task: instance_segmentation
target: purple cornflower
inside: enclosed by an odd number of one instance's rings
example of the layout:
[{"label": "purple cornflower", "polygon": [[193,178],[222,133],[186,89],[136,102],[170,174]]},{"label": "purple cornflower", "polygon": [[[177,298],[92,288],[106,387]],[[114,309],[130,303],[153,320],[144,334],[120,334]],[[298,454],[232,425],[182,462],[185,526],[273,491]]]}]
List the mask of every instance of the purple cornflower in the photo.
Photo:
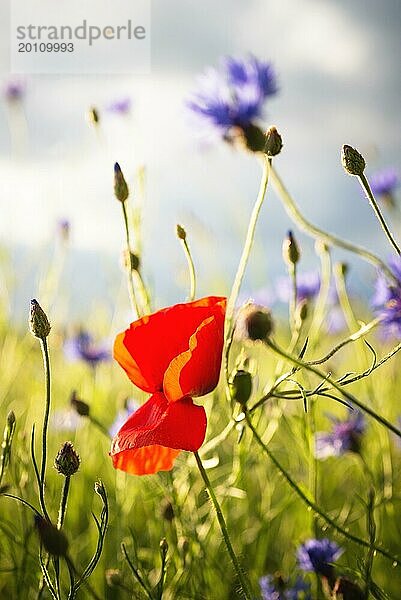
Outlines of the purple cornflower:
[{"label": "purple cornflower", "polygon": [[131,414],[133,414],[140,406],[133,400],[128,398],[124,404],[124,408],[119,411],[112,425],[110,426],[109,431],[110,437],[114,437]]},{"label": "purple cornflower", "polygon": [[389,265],[398,282],[388,280],[383,272],[379,272],[375,284],[375,293],[372,302],[374,308],[378,316],[381,320],[382,332],[385,337],[401,337],[401,257],[391,257],[389,260]]},{"label": "purple cornflower", "polygon": [[389,167],[384,169],[373,174],[369,179],[370,185],[372,190],[375,195],[383,197],[388,199],[391,198],[392,200],[392,195],[396,189],[400,184],[399,176],[397,170],[391,167]]},{"label": "purple cornflower", "polygon": [[267,98],[277,93],[278,89],[275,71],[270,63],[258,59],[251,55],[247,58],[239,59],[228,57],[221,59],[220,68],[208,68],[199,80],[199,88],[188,101],[187,105],[202,126],[209,132],[226,139],[230,131],[234,127],[244,130],[253,125],[262,117],[264,105]]},{"label": "purple cornflower", "polygon": [[366,427],[365,419],[360,412],[351,413],[347,420],[341,421],[334,417],[330,417],[333,423],[332,431],[330,433],[322,432],[316,433],[315,440],[315,455],[317,459],[324,460],[329,457],[343,455],[346,451],[359,453],[360,449],[361,439]]},{"label": "purple cornflower", "polygon": [[77,334],[72,337],[64,341],[64,352],[67,358],[72,361],[82,360],[92,367],[96,367],[98,363],[110,360],[111,356],[109,349],[103,346],[99,346],[95,345],[92,336],[87,332],[81,329]]},{"label": "purple cornflower", "polygon": [[[297,301],[308,300],[313,299],[319,293],[320,287],[320,277],[318,272],[314,271],[310,271],[297,274]],[[288,302],[290,300],[292,292],[292,280],[288,277],[282,277],[277,280],[276,289],[279,299],[284,302]]]},{"label": "purple cornflower", "polygon": [[132,106],[132,101],[130,97],[124,97],[114,101],[110,103],[107,109],[109,112],[122,115],[126,115],[130,113]]},{"label": "purple cornflower", "polygon": [[341,555],[343,551],[336,543],[326,538],[322,539],[310,539],[305,541],[304,544],[300,545],[297,551],[297,557],[299,568],[306,572],[313,572],[326,577],[331,578],[333,574],[333,568],[329,563],[335,562]]},{"label": "purple cornflower", "polygon": [[325,323],[326,330],[329,334],[334,335],[338,334],[345,330],[346,326],[346,323],[343,311],[340,306],[329,306],[327,317]]},{"label": "purple cornflower", "polygon": [[261,589],[262,600],[311,600],[310,589],[310,585],[298,577],[293,587],[289,587],[289,582],[284,581],[281,576],[275,577],[271,575],[267,575],[259,579],[260,591]]},{"label": "purple cornflower", "polygon": [[24,96],[26,87],[24,82],[21,80],[15,79],[13,80],[9,80],[6,84],[4,88],[4,96],[7,101],[12,102],[16,102],[21,100]]}]

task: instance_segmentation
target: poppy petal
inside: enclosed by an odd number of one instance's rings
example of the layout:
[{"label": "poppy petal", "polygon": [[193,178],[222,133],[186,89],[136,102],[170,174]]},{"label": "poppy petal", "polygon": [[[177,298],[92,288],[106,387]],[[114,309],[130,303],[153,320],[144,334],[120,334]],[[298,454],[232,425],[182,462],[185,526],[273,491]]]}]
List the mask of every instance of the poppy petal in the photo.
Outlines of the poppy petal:
[{"label": "poppy petal", "polygon": [[207,394],[217,386],[220,373],[224,336],[224,314],[206,318],[189,340],[189,349],[174,358],[167,369],[164,378],[164,392],[168,400],[176,401],[185,396],[201,396]]},{"label": "poppy petal", "polygon": [[197,451],[203,442],[206,431],[206,415],[203,408],[194,404],[191,398],[187,397],[177,402],[170,403],[162,393],[155,393],[149,400],[130,416],[113,440],[110,454],[115,467],[131,473],[144,474],[171,469],[174,460],[180,450]]},{"label": "poppy petal", "polygon": [[130,328],[117,336],[114,346],[114,357],[124,369],[133,383],[143,390],[151,393],[162,391],[164,374],[172,360],[180,354],[188,350],[190,339],[204,320],[212,316],[220,319],[223,328],[225,304],[225,298],[217,297],[208,297],[189,303],[179,304],[156,312],[140,319],[131,324]]}]

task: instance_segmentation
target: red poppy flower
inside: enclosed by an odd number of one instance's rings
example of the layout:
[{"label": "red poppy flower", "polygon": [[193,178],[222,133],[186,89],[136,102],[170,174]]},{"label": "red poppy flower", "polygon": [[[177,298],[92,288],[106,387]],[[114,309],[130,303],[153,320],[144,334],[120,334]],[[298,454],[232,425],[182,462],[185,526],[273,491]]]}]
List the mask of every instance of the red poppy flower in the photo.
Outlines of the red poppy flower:
[{"label": "red poppy flower", "polygon": [[117,336],[114,346],[114,356],[133,383],[143,390],[152,394],[145,404],[129,417],[112,442],[111,455],[114,467],[132,474],[149,474],[172,468],[174,460],[181,450],[196,451],[202,445],[206,431],[206,415],[203,407],[194,404],[192,397],[202,396],[212,391],[217,385],[219,378],[224,335],[225,297],[207,297],[200,300],[163,309],[132,323],[129,329]]}]

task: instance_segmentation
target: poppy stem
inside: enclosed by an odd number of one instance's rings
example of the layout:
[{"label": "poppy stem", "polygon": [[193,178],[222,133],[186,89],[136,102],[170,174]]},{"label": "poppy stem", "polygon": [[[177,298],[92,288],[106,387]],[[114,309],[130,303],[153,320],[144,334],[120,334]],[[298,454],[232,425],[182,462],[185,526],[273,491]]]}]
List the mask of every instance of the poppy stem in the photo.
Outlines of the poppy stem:
[{"label": "poppy stem", "polygon": [[187,261],[188,265],[189,276],[190,282],[190,291],[188,300],[191,302],[195,300],[196,292],[196,275],[195,268],[192,256],[187,240],[186,236],[180,239]]},{"label": "poppy stem", "polygon": [[214,507],[227,550],[229,554],[242,589],[243,595],[246,600],[252,600],[253,596],[248,582],[233,548],[228,532],[226,523],[222,511],[207,474],[204,468],[198,452],[194,452],[194,454],[199,470],[204,482],[209,495]]},{"label": "poppy stem", "polygon": [[306,232],[315,239],[319,239],[327,244],[343,248],[358,255],[363,259],[369,262],[384,272],[391,281],[397,283],[396,277],[383,261],[374,254],[364,248],[337,237],[317,227],[304,218],[298,207],[289,193],[274,167],[271,167],[271,174],[272,182],[281,200],[288,215],[298,226],[302,230]]}]

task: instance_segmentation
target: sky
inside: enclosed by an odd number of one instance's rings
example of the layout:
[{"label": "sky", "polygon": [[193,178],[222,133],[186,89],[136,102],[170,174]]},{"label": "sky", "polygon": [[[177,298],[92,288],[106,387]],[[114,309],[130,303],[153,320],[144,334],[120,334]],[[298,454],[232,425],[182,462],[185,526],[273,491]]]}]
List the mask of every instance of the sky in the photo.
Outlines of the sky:
[{"label": "sky", "polygon": [[[185,262],[174,234],[176,222],[186,226],[200,278],[200,293],[215,293],[227,289],[237,266],[249,214],[259,186],[260,166],[255,157],[222,144],[201,146],[185,109],[185,102],[204,68],[218,63],[221,56],[251,54],[274,63],[281,92],[267,103],[265,126],[277,125],[285,145],[275,165],[305,215],[320,226],[387,256],[391,251],[354,179],[345,175],[339,160],[342,143],[354,145],[366,156],[368,174],[391,164],[401,170],[401,69],[401,5],[399,0],[279,0],[202,0],[153,0],[151,18],[151,68],[150,75],[26,76],[27,89],[22,110],[12,110],[3,102],[0,106],[0,244],[18,252],[44,251],[51,246],[57,219],[64,218],[71,220],[71,282],[93,282],[83,294],[90,303],[104,292],[109,275],[100,277],[93,264],[115,265],[117,274],[124,240],[120,208],[113,197],[113,163],[118,160],[132,186],[134,203],[138,197],[135,174],[142,165],[146,171],[146,189],[143,209],[144,273],[161,302],[173,302],[185,295]],[[250,290],[273,285],[275,277],[285,272],[281,259],[281,240],[291,225],[273,191],[268,191],[245,287]],[[130,96],[133,104],[131,117],[121,117],[104,111],[111,101]],[[356,281],[367,282],[374,276],[371,269],[341,253],[334,257],[353,261]],[[299,234],[304,253],[300,269],[316,267],[312,242]],[[102,125],[96,130],[87,123],[86,114],[90,106],[98,107]],[[0,20],[0,51],[6,55],[7,21]],[[395,218],[392,229],[401,234],[401,225]],[[1,78],[5,82],[10,76],[5,70]],[[35,277],[28,286],[35,287]]]}]

